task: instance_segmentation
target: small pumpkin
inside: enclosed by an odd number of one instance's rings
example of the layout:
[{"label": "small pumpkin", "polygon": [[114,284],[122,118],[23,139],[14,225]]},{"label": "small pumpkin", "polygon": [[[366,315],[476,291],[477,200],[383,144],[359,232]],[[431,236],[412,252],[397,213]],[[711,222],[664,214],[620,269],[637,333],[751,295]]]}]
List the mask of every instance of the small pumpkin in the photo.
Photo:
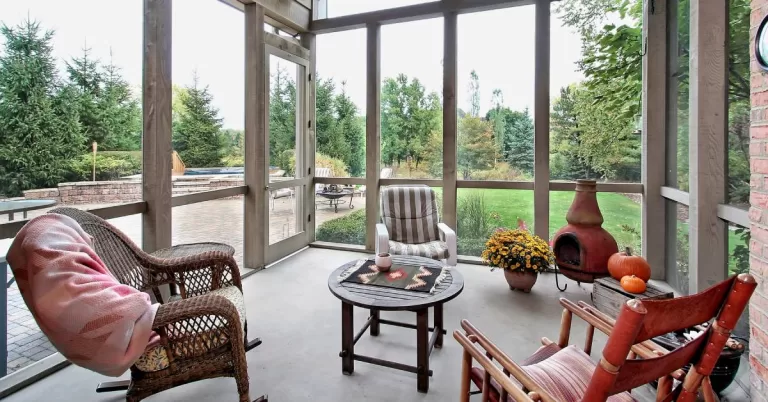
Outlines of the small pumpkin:
[{"label": "small pumpkin", "polygon": [[638,294],[645,292],[646,288],[646,283],[640,278],[634,275],[629,275],[623,277],[620,282],[621,287],[628,292]]},{"label": "small pumpkin", "polygon": [[626,247],[625,251],[623,252],[613,254],[609,259],[607,264],[609,273],[614,279],[619,280],[626,276],[634,275],[646,282],[650,279],[651,273],[650,265],[648,263],[644,258],[640,256],[632,255],[630,247]]}]

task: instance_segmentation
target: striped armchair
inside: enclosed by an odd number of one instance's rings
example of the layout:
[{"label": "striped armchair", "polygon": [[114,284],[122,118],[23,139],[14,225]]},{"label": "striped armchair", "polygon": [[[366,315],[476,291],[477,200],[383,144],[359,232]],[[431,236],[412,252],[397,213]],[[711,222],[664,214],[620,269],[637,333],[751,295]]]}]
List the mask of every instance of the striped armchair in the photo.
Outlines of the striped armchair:
[{"label": "striped armchair", "polygon": [[454,231],[444,223],[439,223],[438,212],[434,191],[426,186],[390,186],[381,188],[381,222],[376,227],[376,254],[388,252],[394,254],[420,256],[443,261],[450,266],[455,266],[457,262],[457,250],[456,235]]}]

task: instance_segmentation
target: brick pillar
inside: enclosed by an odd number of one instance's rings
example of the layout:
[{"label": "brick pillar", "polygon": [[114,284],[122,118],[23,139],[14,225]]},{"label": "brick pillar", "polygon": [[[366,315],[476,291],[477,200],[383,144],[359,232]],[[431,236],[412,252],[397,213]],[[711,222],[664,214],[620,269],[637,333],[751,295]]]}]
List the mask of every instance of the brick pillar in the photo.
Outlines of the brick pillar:
[{"label": "brick pillar", "polygon": [[[756,402],[768,402],[768,74],[759,67],[753,55],[751,62],[751,127],[750,156],[751,184],[750,201],[751,207],[749,213],[751,225],[750,260],[750,272],[757,280],[759,285],[751,300],[749,308],[750,320],[750,331],[751,399]],[[751,25],[750,35],[752,40],[750,51],[754,48],[754,38],[759,24],[768,11],[768,0],[752,0]]]}]

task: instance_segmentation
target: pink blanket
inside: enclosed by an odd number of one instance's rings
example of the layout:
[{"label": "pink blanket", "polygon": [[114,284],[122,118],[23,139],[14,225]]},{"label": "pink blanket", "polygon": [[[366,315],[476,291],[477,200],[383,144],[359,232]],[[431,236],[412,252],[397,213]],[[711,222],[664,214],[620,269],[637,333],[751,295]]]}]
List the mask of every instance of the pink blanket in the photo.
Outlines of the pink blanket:
[{"label": "pink blanket", "polygon": [[60,353],[73,363],[105,375],[120,376],[141,356],[150,341],[155,343],[157,336],[151,329],[158,306],[152,304],[148,295],[126,285],[122,285],[110,274],[102,260],[96,255],[92,247],[92,239],[71,217],[55,214],[47,214],[30,220],[17,235],[7,255],[21,294],[41,329]]}]

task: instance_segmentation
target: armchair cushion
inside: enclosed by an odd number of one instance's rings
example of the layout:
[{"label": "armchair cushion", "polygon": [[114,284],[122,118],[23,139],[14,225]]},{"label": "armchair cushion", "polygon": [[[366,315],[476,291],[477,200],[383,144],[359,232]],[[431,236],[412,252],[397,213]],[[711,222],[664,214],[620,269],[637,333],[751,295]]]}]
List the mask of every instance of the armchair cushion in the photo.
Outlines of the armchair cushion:
[{"label": "armchair cushion", "polygon": [[[144,372],[154,372],[169,368],[169,361],[166,349],[162,344],[155,344],[149,346],[134,364],[137,369]],[[194,349],[206,350],[216,346],[225,344],[229,341],[229,337],[226,332],[226,327],[222,325],[213,329],[200,334],[194,338]],[[232,302],[236,309],[241,323],[241,328],[244,328],[246,319],[244,299],[242,294],[238,288],[234,286],[230,286],[212,291],[208,294],[221,296]],[[185,352],[180,346],[173,351],[176,358],[183,357]]]},{"label": "armchair cushion", "polygon": [[[522,363],[522,367],[529,376],[555,399],[559,401],[570,402],[582,401],[589,382],[595,370],[595,364],[586,353],[572,345],[560,350],[554,343],[541,348],[532,356]],[[635,400],[629,393],[624,392],[608,397],[608,402],[630,402]],[[473,367],[471,374],[472,381],[478,384],[482,384],[484,373],[483,368]],[[500,385],[492,379],[491,399],[495,402],[499,400]],[[514,402],[513,397],[508,397],[508,401]]]},{"label": "armchair cushion", "polygon": [[411,244],[389,240],[389,249],[391,254],[406,255],[411,255],[424,257],[439,260],[449,258],[449,250],[445,242],[437,240],[423,243]]},{"label": "armchair cushion", "polygon": [[382,220],[389,232],[390,240],[412,244],[425,243],[439,240],[438,226],[438,213],[434,191],[426,186],[390,186],[382,188],[381,201]]}]

